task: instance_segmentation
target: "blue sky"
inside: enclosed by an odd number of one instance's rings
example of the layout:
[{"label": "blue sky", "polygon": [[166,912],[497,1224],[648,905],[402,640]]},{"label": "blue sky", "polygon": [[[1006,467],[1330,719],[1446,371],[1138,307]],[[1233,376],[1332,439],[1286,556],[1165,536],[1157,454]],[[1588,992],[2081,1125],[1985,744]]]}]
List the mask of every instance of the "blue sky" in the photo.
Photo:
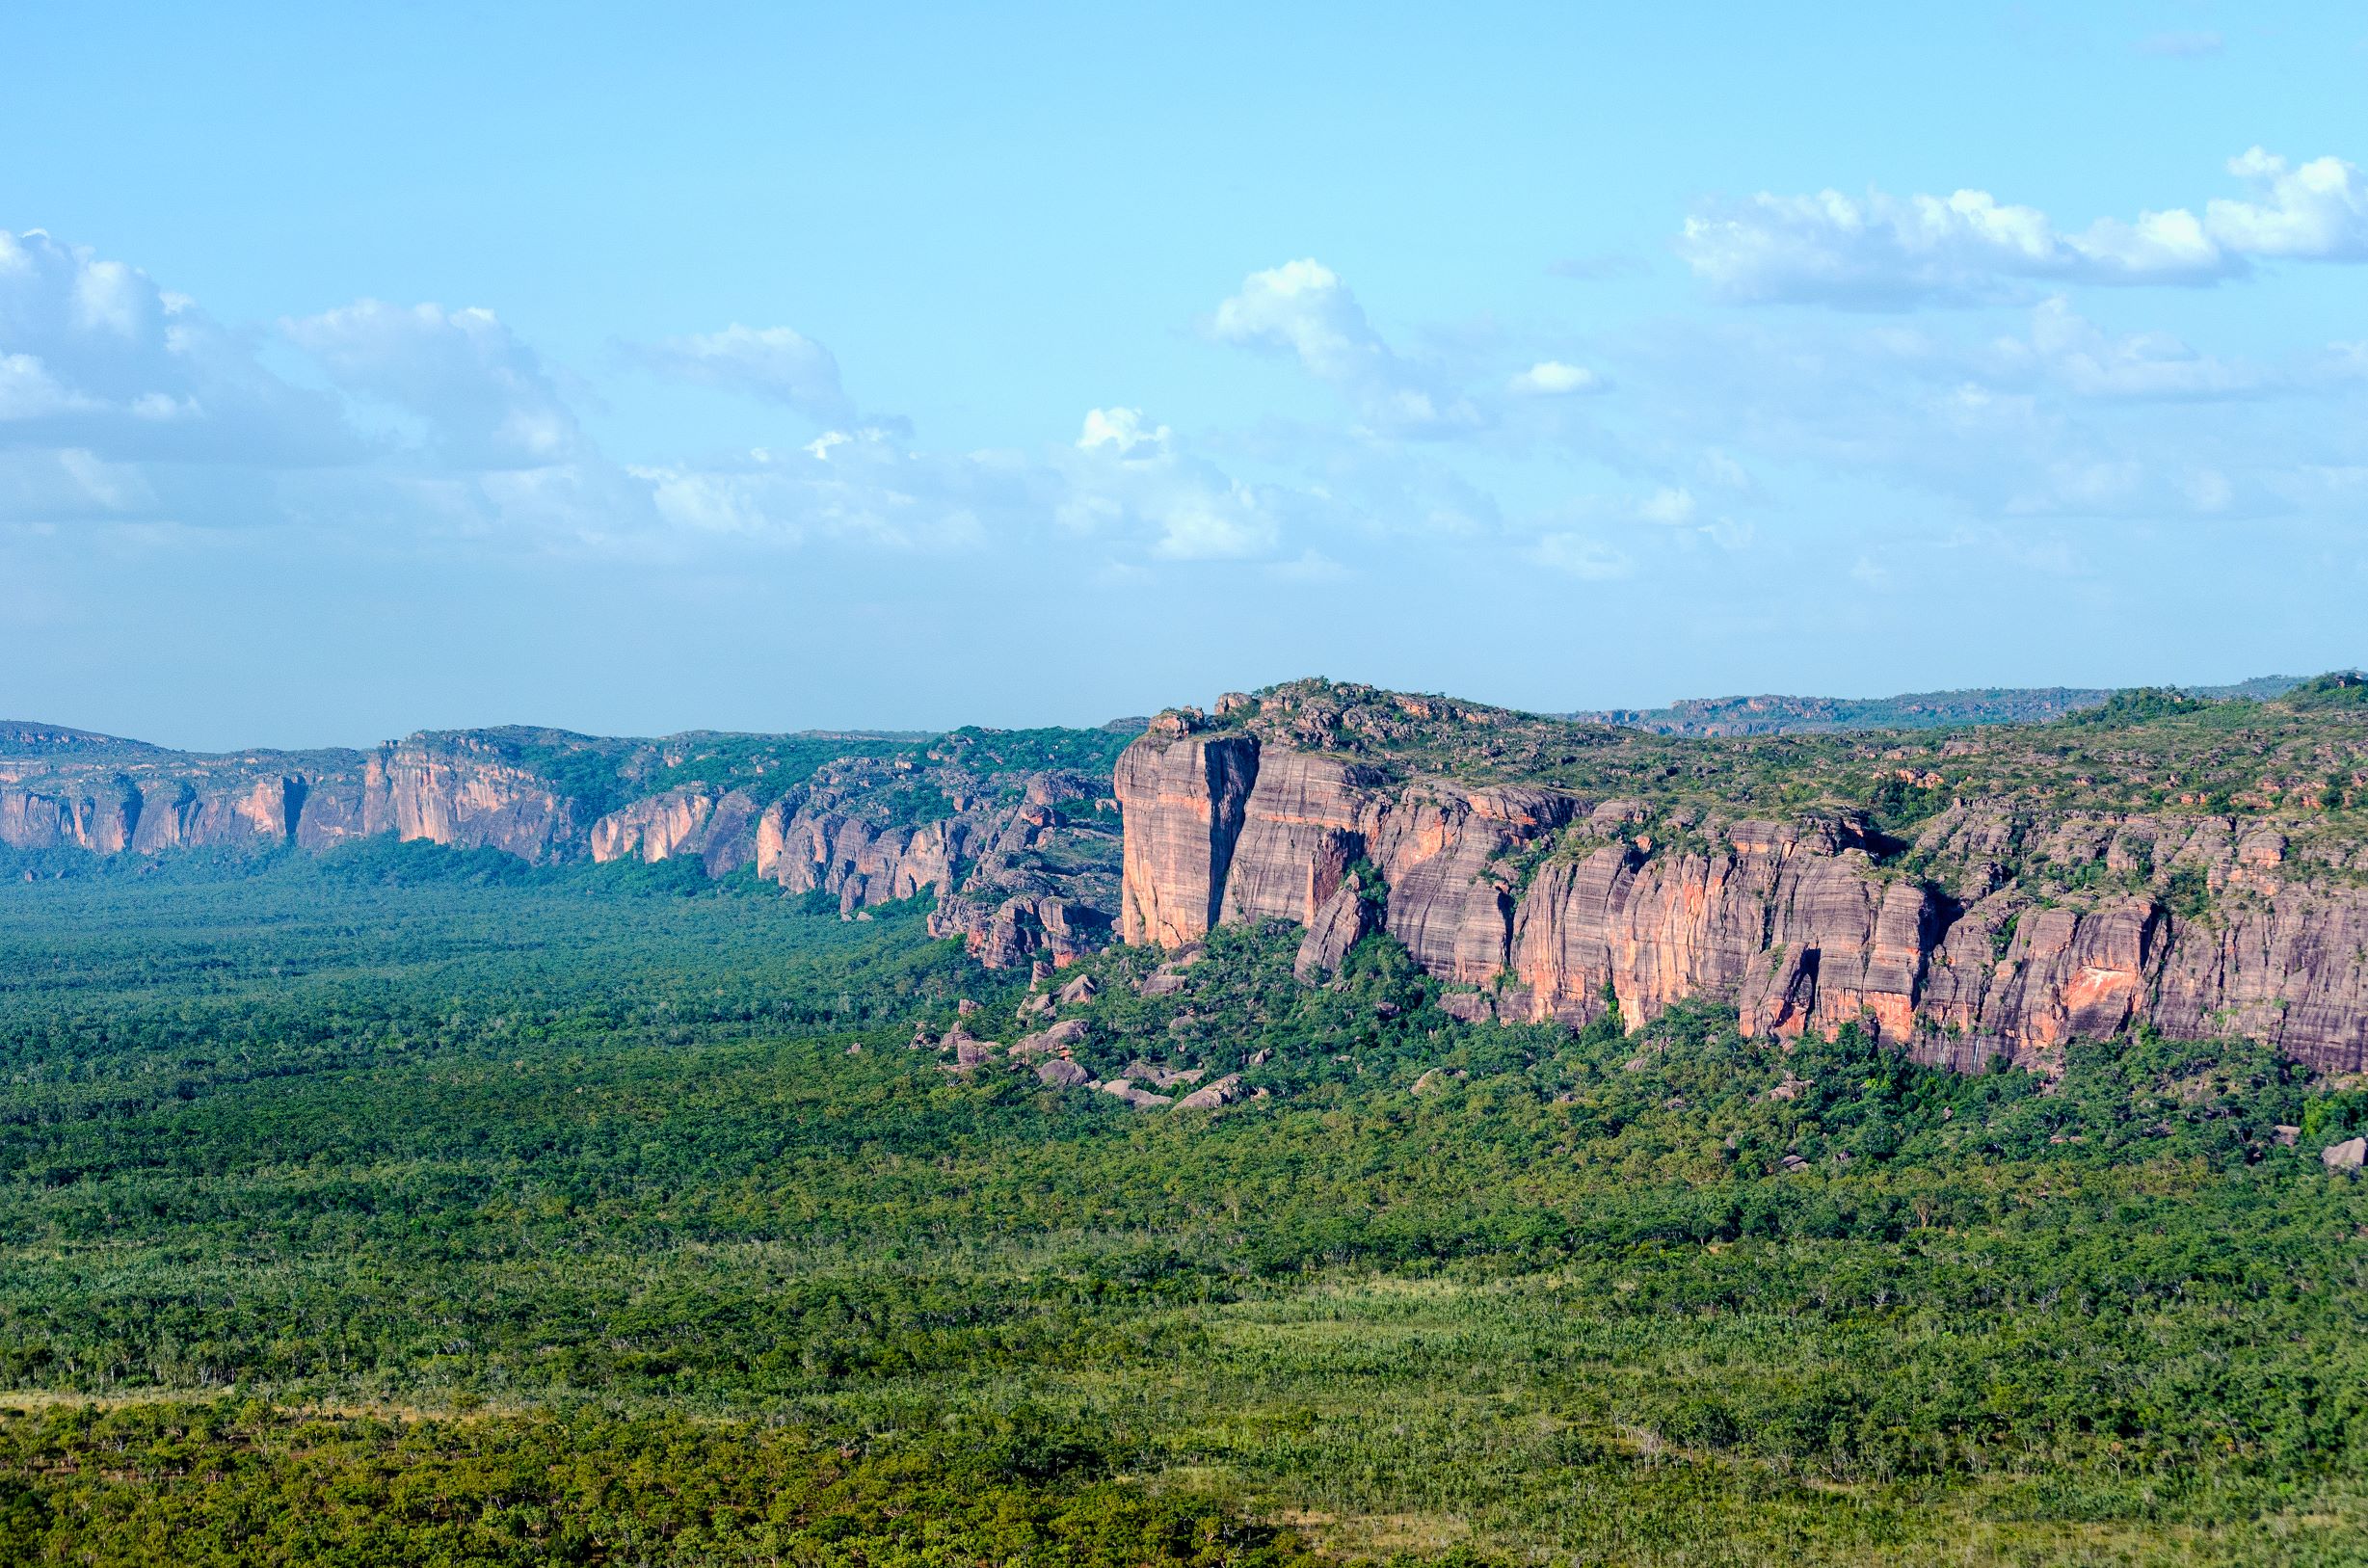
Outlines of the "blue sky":
[{"label": "blue sky", "polygon": [[1948,685],[2196,681],[2363,663],[2368,557],[2368,17],[2355,6],[1955,7],[1464,8],[17,8],[0,26],[0,710],[197,745],[367,741],[424,726],[529,720],[598,731],[1087,722],[1314,672],[1558,710],[1760,689],[1868,694]]}]

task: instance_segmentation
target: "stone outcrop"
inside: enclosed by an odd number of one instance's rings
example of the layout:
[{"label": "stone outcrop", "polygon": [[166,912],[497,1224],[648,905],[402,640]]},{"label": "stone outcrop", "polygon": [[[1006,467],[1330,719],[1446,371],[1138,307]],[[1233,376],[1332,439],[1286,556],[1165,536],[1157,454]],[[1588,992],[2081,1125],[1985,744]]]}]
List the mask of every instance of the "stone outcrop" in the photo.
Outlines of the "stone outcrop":
[{"label": "stone outcrop", "polygon": [[1315,913],[1294,957],[1293,973],[1304,984],[1337,970],[1351,948],[1378,926],[1372,903],[1363,896],[1363,890],[1354,878],[1344,879]]},{"label": "stone outcrop", "polygon": [[710,876],[722,876],[756,859],[759,809],[754,797],[741,789],[722,793],[706,785],[673,789],[637,800],[594,821],[589,837],[589,853],[597,864],[631,857],[652,864],[684,855],[697,855]]},{"label": "stone outcrop", "polygon": [[1185,735],[1165,744],[1137,743],[1122,755],[1114,773],[1115,793],[1128,816],[1123,854],[1119,925],[1123,940],[1171,945],[1201,936],[1218,918],[1245,807],[1258,767],[1258,742],[1247,736],[1212,738]]},{"label": "stone outcrop", "polygon": [[[931,934],[958,938],[987,966],[1069,963],[1107,943],[1117,910],[1119,832],[1104,780],[1067,768],[998,771],[993,745],[955,737],[924,754],[849,755],[768,790],[761,737],[691,735],[653,741],[610,741],[549,731],[429,731],[369,750],[198,756],[48,726],[0,724],[0,847],[117,855],[210,847],[325,850],[370,837],[501,851],[534,862],[697,859],[705,875],[722,878],[747,867],[790,894],[823,894],[849,919],[899,899],[932,897]],[[705,757],[756,781],[656,785],[670,771]]]},{"label": "stone outcrop", "polygon": [[1244,1094],[1239,1074],[1229,1074],[1178,1099],[1175,1108],[1179,1110],[1215,1109],[1241,1099]]},{"label": "stone outcrop", "polygon": [[1017,894],[996,903],[945,890],[929,918],[928,929],[933,937],[962,937],[970,952],[988,968],[1015,967],[1042,955],[1057,969],[1104,944],[1111,925],[1108,914],[1060,893]]},{"label": "stone outcrop", "polygon": [[1051,1087],[1071,1088],[1083,1086],[1092,1082],[1092,1076],[1086,1069],[1073,1060],[1064,1057],[1048,1060],[1037,1066],[1036,1075],[1040,1082]]},{"label": "stone outcrop", "polygon": [[465,735],[419,735],[367,752],[330,752],[205,757],[141,748],[126,758],[0,759],[0,844],[18,849],[76,848],[102,855],[292,844],[317,850],[373,835],[469,848],[495,847],[534,862],[559,858],[578,837],[574,804],[545,779]]},{"label": "stone outcrop", "polygon": [[[1613,1007],[1632,1030],[1687,997],[1728,999],[1751,1033],[1783,1037],[1856,1023],[1930,1060],[1972,1069],[1999,1052],[2045,1066],[2070,1038],[2107,1036],[2142,1023],[2178,1037],[2245,1034],[2330,1072],[2368,1071],[2368,890],[2303,876],[2275,825],[2223,817],[2065,814],[2045,821],[2006,810],[1950,809],[1912,846],[1877,843],[1855,818],[1697,820],[1672,844],[1632,831],[1646,813],[1634,802],[1426,778],[1397,781],[1354,759],[1298,751],[1252,733],[1203,733],[1189,715],[1148,732],[1122,757],[1115,776],[1126,827],[1121,931],[1128,941],[1180,946],[1221,921],[1287,920],[1306,926],[1295,969],[1305,980],[1333,968],[1372,923],[1398,938],[1424,970],[1455,986],[1445,1004],[1460,1018],[1584,1024]],[[2010,871],[2035,857],[2070,866],[2097,864],[2126,890],[2048,901],[2018,889]],[[1360,861],[1374,865],[1388,893],[1376,917],[1349,881]],[[2209,902],[2174,914],[2171,878],[2199,878]],[[1926,879],[1895,869],[1910,849]],[[1147,989],[1182,986],[1166,970]]]}]

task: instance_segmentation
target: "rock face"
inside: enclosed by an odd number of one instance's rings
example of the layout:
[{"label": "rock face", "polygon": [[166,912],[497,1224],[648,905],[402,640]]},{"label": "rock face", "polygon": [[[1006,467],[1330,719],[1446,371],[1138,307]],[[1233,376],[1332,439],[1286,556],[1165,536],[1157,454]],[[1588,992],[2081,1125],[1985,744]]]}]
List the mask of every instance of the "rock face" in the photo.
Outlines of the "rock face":
[{"label": "rock face", "polygon": [[1131,745],[1117,763],[1113,785],[1128,818],[1123,854],[1119,925],[1123,940],[1173,945],[1204,934],[1219,916],[1248,795],[1258,769],[1258,742],[1248,737],[1183,737],[1164,745]]},{"label": "rock face", "polygon": [[[838,757],[779,784],[767,784],[764,742],[781,737],[810,757],[812,737],[682,736],[625,742],[523,729],[422,733],[370,750],[196,756],[44,725],[0,724],[0,846],[30,851],[75,849],[105,855],[206,847],[326,849],[375,837],[507,852],[532,862],[696,859],[710,878],[749,868],[791,894],[822,893],[847,917],[918,894],[935,898],[930,933],[961,939],[984,965],[1064,964],[1105,943],[1115,919],[1120,844],[1115,808],[1102,779],[1071,769],[1006,767],[973,734]],[[703,758],[752,782],[657,785],[669,771]]]},{"label": "rock face", "polygon": [[[1632,833],[1634,803],[1423,778],[1393,783],[1374,768],[1238,733],[1198,734],[1188,719],[1147,733],[1121,757],[1115,778],[1126,827],[1121,931],[1127,941],[1179,946],[1221,921],[1288,920],[1307,926],[1296,967],[1304,979],[1336,966],[1370,918],[1348,882],[1350,866],[1370,861],[1388,890],[1378,920],[1435,977],[1485,990],[1450,993],[1447,1005],[1461,1018],[1583,1024],[1614,1006],[1632,1030],[1686,997],[1725,997],[1754,1035],[1830,1034],[1853,1022],[1931,1060],[1972,1070],[1998,1052],[2045,1066],[2065,1042],[2146,1024],[2176,1037],[2243,1033],[2330,1072],[2368,1071],[2368,890],[2301,879],[2274,827],[2228,817],[2080,817],[2039,823],[1958,806],[1933,819],[1914,846],[1881,845],[1853,818],[1699,820],[1673,845]],[[2098,864],[2142,890],[2048,903],[2017,890],[2005,871],[2015,856],[2036,853],[2069,864]],[[2206,911],[2174,915],[2169,886],[2179,876],[2198,878],[2211,895]],[[1931,870],[1920,881],[1892,868],[1903,849]],[[1525,881],[1519,862],[1552,848]]]},{"label": "rock face", "polygon": [[1377,926],[1372,906],[1362,894],[1363,890],[1354,878],[1344,880],[1315,913],[1294,957],[1293,973],[1301,983],[1311,983],[1323,974],[1337,970],[1350,949]]},{"label": "rock face", "polygon": [[564,854],[579,832],[573,803],[539,775],[467,735],[422,734],[369,751],[195,757],[145,748],[123,759],[0,759],[0,844],[18,849],[77,848],[99,854],[286,844],[317,850],[363,837],[384,836],[467,848],[492,847],[537,862]]}]

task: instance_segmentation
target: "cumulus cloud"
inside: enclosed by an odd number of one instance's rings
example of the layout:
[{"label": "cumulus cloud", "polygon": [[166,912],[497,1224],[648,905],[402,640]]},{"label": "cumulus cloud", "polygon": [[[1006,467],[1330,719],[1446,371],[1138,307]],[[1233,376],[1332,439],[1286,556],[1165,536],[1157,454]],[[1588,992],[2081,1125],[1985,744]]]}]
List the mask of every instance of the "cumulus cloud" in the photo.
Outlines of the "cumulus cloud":
[{"label": "cumulus cloud", "polygon": [[1995,374],[2008,381],[2045,377],[2079,397],[2133,399],[2209,399],[2251,395],[2268,388],[2265,373],[2195,351],[2174,335],[2155,331],[2114,336],[2077,313],[2062,296],[2046,299],[2034,311],[2029,338],[2003,338],[1991,345]]},{"label": "cumulus cloud", "polygon": [[633,468],[634,476],[650,485],[656,509],[665,521],[693,538],[779,545],[830,542],[902,550],[969,550],[988,541],[990,518],[1016,516],[1050,503],[1044,478],[1024,466],[988,456],[945,457],[914,452],[884,431],[870,429],[855,434],[838,433],[790,450],[755,449],[731,462]]},{"label": "cumulus cloud", "polygon": [[1138,409],[1115,407],[1090,410],[1084,419],[1082,431],[1075,445],[1084,452],[1107,447],[1123,459],[1141,447],[1165,449],[1172,434],[1166,425],[1149,426]]},{"label": "cumulus cloud", "polygon": [[1643,520],[1666,526],[1686,526],[1693,521],[1698,508],[1695,498],[1689,489],[1682,487],[1661,487],[1638,506],[1638,515]]},{"label": "cumulus cloud", "polygon": [[1557,396],[1601,389],[1601,382],[1594,372],[1583,367],[1550,359],[1540,361],[1511,377],[1507,388],[1517,396]]},{"label": "cumulus cloud", "polygon": [[582,455],[581,431],[536,355],[489,310],[477,307],[449,310],[433,304],[404,306],[365,300],[322,314],[282,322],[287,337],[313,355],[341,388],[387,404],[412,417],[439,456],[456,468],[488,469],[551,465]]},{"label": "cumulus cloud", "polygon": [[260,363],[252,338],[226,332],[180,296],[165,292],[138,269],[61,243],[42,231],[0,232],[0,445],[83,451],[103,462],[146,460],[192,464],[277,463],[304,465],[340,460],[355,449],[333,399],[286,384]]},{"label": "cumulus cloud", "polygon": [[2253,187],[2258,199],[2248,201],[2215,199],[2208,204],[2206,223],[2211,233],[2230,250],[2249,255],[2342,261],[2368,260],[2368,180],[2356,166],[2328,155],[2296,167],[2257,146],[2229,162],[2229,172]]},{"label": "cumulus cloud", "polygon": [[1688,220],[1678,241],[1679,252],[1696,275],[1725,298],[1749,302],[1793,301],[1870,308],[1899,307],[1921,303],[1988,303],[2018,297],[2042,281],[2116,285],[2213,283],[2246,274],[2258,257],[2350,261],[2368,258],[2368,191],[2356,167],[2329,156],[2294,167],[2257,147],[2229,162],[2228,172],[2251,189],[2251,199],[2213,199],[2200,216],[2185,207],[2142,213],[2135,220],[2101,218],[2068,232],[2036,208],[2006,203],[1982,189],[1899,199],[1877,191],[1857,199],[1830,189],[1810,197],[1761,193],[1744,202],[1715,205]]},{"label": "cumulus cloud", "polygon": [[1247,276],[1237,292],[1220,304],[1209,325],[1218,341],[1291,355],[1309,374],[1342,390],[1372,426],[1395,435],[1436,436],[1470,429],[1480,421],[1477,411],[1438,374],[1400,356],[1373,329],[1352,292],[1333,271],[1313,259],[1299,259]]},{"label": "cumulus cloud", "polygon": [[1152,426],[1136,409],[1089,410],[1078,440],[1059,466],[1067,490],[1055,513],[1062,525],[1081,533],[1126,533],[1147,539],[1152,555],[1174,560],[1259,559],[1273,554],[1283,532],[1278,494],[1232,479],[1208,461],[1178,450],[1167,426]]},{"label": "cumulus cloud", "polygon": [[824,423],[860,424],[844,394],[838,360],[827,347],[786,327],[755,330],[735,323],[722,332],[671,338],[639,351],[640,359],[661,374],[778,403]]}]

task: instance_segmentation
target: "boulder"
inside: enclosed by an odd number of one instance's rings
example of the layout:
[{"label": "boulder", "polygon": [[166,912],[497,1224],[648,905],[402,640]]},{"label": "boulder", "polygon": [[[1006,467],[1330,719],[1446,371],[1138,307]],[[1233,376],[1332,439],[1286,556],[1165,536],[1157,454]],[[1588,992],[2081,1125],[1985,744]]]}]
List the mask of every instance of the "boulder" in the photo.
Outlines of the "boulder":
[{"label": "boulder", "polygon": [[1207,1074],[1205,1069],[1180,1069],[1138,1059],[1130,1063],[1123,1073],[1127,1079],[1148,1082],[1157,1089],[1163,1090],[1199,1081]]},{"label": "boulder", "polygon": [[941,1041],[941,1050],[953,1051],[954,1059],[948,1070],[959,1072],[969,1071],[989,1061],[998,1048],[993,1043],[974,1039],[958,1025]]},{"label": "boulder", "polygon": [[1039,1080],[1048,1086],[1066,1088],[1082,1086],[1092,1081],[1090,1073],[1075,1061],[1065,1057],[1044,1061],[1035,1071]]},{"label": "boulder", "polygon": [[2327,1148],[2322,1151],[2323,1164],[2330,1171],[2360,1170],[2368,1160],[2368,1136],[2357,1136]]},{"label": "boulder", "polygon": [[1127,1079],[1123,1077],[1100,1083],[1099,1087],[1104,1092],[1123,1101],[1135,1108],[1148,1108],[1172,1104],[1170,1097],[1138,1088]]},{"label": "boulder", "polygon": [[1026,1036],[1011,1048],[1010,1054],[1014,1059],[1023,1060],[1058,1053],[1081,1042],[1089,1030],[1082,1020],[1063,1020],[1043,1030]]},{"label": "boulder", "polygon": [[1059,1003],[1064,1006],[1079,1005],[1091,1001],[1100,992],[1101,986],[1092,974],[1079,974],[1059,989],[1058,996]]},{"label": "boulder", "polygon": [[1466,1023],[1477,1023],[1496,1021],[1499,1015],[1494,997],[1485,992],[1450,992],[1439,996],[1438,1002],[1439,1007],[1450,1017]]},{"label": "boulder", "polygon": [[1293,975],[1303,984],[1312,984],[1320,976],[1337,970],[1350,949],[1375,927],[1375,906],[1364,896],[1355,877],[1344,878],[1312,917],[1293,959]]},{"label": "boulder", "polygon": [[1228,1075],[1184,1096],[1177,1102],[1176,1109],[1214,1109],[1241,1098],[1243,1091],[1240,1086],[1239,1075]]}]

